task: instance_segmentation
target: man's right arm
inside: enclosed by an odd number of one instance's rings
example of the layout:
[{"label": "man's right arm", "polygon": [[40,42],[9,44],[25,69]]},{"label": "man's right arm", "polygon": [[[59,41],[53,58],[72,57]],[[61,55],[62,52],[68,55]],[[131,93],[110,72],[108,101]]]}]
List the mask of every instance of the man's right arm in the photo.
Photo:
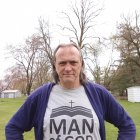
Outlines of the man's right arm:
[{"label": "man's right arm", "polygon": [[29,97],[20,108],[13,116],[10,120],[5,127],[5,132],[6,140],[21,140],[25,139],[23,137],[23,133],[26,131],[30,131],[32,129],[33,125],[33,118],[36,106],[35,105]]}]

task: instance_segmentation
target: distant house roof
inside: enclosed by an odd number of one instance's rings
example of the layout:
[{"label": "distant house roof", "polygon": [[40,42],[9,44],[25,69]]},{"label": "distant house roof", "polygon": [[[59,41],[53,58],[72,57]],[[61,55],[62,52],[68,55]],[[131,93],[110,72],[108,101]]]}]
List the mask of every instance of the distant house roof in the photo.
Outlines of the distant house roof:
[{"label": "distant house roof", "polygon": [[5,93],[12,93],[19,92],[19,90],[5,90],[1,92]]}]

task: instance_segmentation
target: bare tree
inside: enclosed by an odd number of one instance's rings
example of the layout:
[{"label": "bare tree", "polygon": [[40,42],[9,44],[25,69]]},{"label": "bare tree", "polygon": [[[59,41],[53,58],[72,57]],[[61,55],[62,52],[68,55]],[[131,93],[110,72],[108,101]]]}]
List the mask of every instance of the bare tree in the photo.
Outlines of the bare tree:
[{"label": "bare tree", "polygon": [[[118,65],[117,61],[115,60],[114,59],[114,50],[115,50],[114,46],[111,45],[109,41],[108,43],[109,43],[107,47],[104,46],[104,50],[102,44],[98,43],[100,44],[95,44],[94,46],[94,44],[88,47],[87,45],[86,50],[86,55],[85,53],[86,62],[88,69],[91,74],[90,78],[92,77],[96,83],[104,85],[106,88],[110,89],[110,85],[112,81],[112,75],[116,74],[115,73],[114,69],[117,69]],[[105,55],[103,60],[102,57],[104,53],[107,53],[107,58],[105,58]],[[104,59],[108,59],[106,60],[105,61]],[[106,64],[103,64],[104,63]]]},{"label": "bare tree", "polygon": [[38,41],[38,37],[34,35],[29,38],[27,39],[26,40],[24,45],[19,45],[18,47],[12,46],[10,46],[10,51],[13,55],[13,56],[16,61],[18,66],[21,67],[25,74],[26,80],[26,93],[29,95],[31,91],[32,85],[36,75],[35,70],[35,65],[36,57],[38,50],[39,45],[40,47],[40,42]]},{"label": "bare tree", "polygon": [[39,21],[39,25],[38,32],[30,37],[28,37],[23,45],[13,46],[9,46],[10,52],[16,61],[16,64],[21,68],[24,73],[24,74],[26,81],[26,94],[28,94],[29,95],[31,91],[32,90],[37,87],[50,80],[51,80],[50,74],[52,70],[51,63],[52,65],[52,50],[50,46],[51,38],[50,39],[49,29],[49,25],[44,20],[40,18]]},{"label": "bare tree", "polygon": [[126,61],[132,62],[139,67],[140,67],[140,32],[139,15],[136,11],[135,14],[135,15],[136,16],[132,17],[130,15],[127,17],[123,17],[123,19],[124,21],[118,25],[118,32],[114,37],[117,48],[120,52],[121,56],[121,60],[123,61],[128,60]]},{"label": "bare tree", "polygon": [[5,83],[7,83],[7,89],[16,89],[20,90],[24,95],[26,93],[25,89],[26,91],[26,75],[25,77],[24,73],[25,75],[24,70],[21,70],[23,69],[18,66],[16,65],[7,69],[6,74],[4,78]]},{"label": "bare tree", "polygon": [[40,42],[40,46],[38,47],[39,51],[38,50],[37,60],[35,64],[36,69],[37,73],[36,71],[36,77],[34,85],[34,88],[39,86],[45,83],[45,82],[52,81],[52,75],[51,77],[52,71],[52,53],[53,51],[51,47],[51,37],[49,29],[50,29],[49,24],[49,23],[44,20],[44,19],[40,17],[38,20],[39,25],[38,30],[37,37],[38,35],[38,41]]},{"label": "bare tree", "polygon": [[36,73],[35,82],[33,83],[33,87],[34,89],[40,86],[49,81],[52,81],[52,75],[51,77],[52,73],[52,69],[51,67],[48,59],[46,59],[47,55],[46,57],[46,52],[42,51],[40,51],[38,57],[38,58],[35,64],[35,68],[37,72]]},{"label": "bare tree", "polygon": [[46,60],[48,57],[48,63],[52,64],[52,51],[53,53],[51,46],[51,35],[49,29],[49,23],[45,21],[45,20],[40,17],[38,21],[39,22],[38,35],[40,39],[41,44],[40,48],[46,52]]},{"label": "bare tree", "polygon": [[[102,9],[103,8],[98,8],[97,4],[96,6],[93,0],[80,0],[80,4],[75,1],[75,3],[70,5],[70,13],[64,12],[62,12],[63,14],[67,20],[68,21],[68,25],[63,27],[61,25],[60,27],[64,30],[66,29],[68,31],[73,35],[70,37],[70,41],[73,42],[75,42],[81,49],[87,44],[86,40],[90,38],[91,39],[93,39],[95,37],[93,33],[93,27],[95,24],[95,19],[100,13]],[[89,34],[91,35],[88,35]]]},{"label": "bare tree", "polygon": [[0,80],[0,99],[1,97],[1,92],[5,90],[5,88],[6,90],[5,85],[3,80]]},{"label": "bare tree", "polygon": [[127,17],[123,16],[123,20],[117,27],[117,32],[113,37],[113,42],[116,46],[117,49],[120,53],[120,61],[119,59],[120,64],[118,66],[117,70],[115,71],[115,75],[113,75],[113,80],[111,84],[111,88],[118,91],[123,94],[124,90],[126,90],[126,88],[130,86],[139,85],[140,81],[140,76],[139,72],[140,66],[140,24],[139,15],[136,11],[134,15],[128,15]]},{"label": "bare tree", "polygon": [[86,63],[89,70],[89,71],[93,77],[94,81],[99,84],[101,83],[101,74],[102,76],[101,72],[101,68],[99,62],[99,60],[100,48],[101,50],[100,46],[94,45],[90,45],[92,46],[87,46],[85,52],[86,52],[85,54],[85,58],[87,61],[87,63]]}]

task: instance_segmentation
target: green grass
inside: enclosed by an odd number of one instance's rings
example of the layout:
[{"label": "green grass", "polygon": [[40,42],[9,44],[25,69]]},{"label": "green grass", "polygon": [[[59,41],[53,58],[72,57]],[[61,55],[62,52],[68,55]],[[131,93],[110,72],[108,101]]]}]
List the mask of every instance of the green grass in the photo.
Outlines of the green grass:
[{"label": "green grass", "polygon": [[[0,140],[5,140],[4,128],[6,124],[11,117],[18,109],[21,106],[25,99],[25,96],[24,98],[8,99],[1,99],[0,97]],[[134,122],[136,125],[137,131],[136,140],[140,140],[140,103],[133,103],[129,102],[126,100],[118,100],[119,102],[125,109],[132,118]],[[115,140],[117,139],[117,135],[118,131],[114,126],[108,123],[106,123],[106,139],[109,140]],[[25,133],[24,136],[25,140],[34,140],[33,129],[32,131]]]}]

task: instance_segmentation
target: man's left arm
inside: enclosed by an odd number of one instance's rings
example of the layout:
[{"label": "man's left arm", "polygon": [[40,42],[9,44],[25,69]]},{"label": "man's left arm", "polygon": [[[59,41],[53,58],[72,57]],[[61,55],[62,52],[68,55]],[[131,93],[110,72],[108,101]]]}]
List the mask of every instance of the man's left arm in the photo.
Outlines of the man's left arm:
[{"label": "man's left arm", "polygon": [[124,109],[117,101],[112,95],[109,95],[108,106],[109,107],[107,115],[107,121],[113,124],[119,129],[118,134],[118,140],[135,140],[136,132],[136,128],[134,123],[132,119]]}]

